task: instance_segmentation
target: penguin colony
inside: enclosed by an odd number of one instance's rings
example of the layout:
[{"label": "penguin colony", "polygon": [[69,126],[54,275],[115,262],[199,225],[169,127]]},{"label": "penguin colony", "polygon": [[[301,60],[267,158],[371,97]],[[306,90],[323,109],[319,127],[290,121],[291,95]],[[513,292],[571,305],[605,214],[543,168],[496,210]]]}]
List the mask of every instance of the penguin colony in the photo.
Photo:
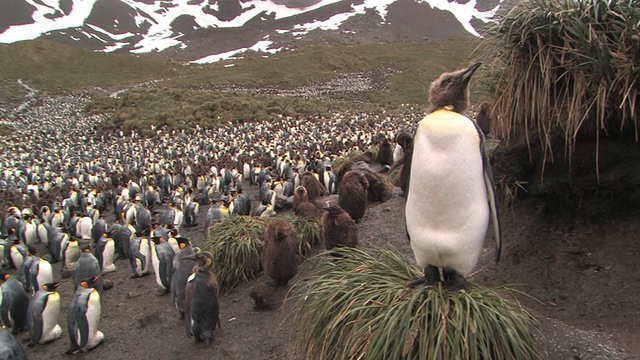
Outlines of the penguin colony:
[{"label": "penguin colony", "polygon": [[[89,350],[110,337],[99,330],[101,296],[113,285],[108,281],[109,273],[130,268],[132,282],[152,274],[160,295],[170,294],[170,301],[185,322],[186,334],[209,344],[218,318],[199,319],[200,308],[217,314],[217,284],[211,269],[210,256],[198,253],[190,241],[179,234],[181,229],[205,223],[205,230],[228,216],[275,216],[287,198],[294,198],[301,216],[321,218],[323,239],[327,250],[337,246],[357,246],[357,228],[352,218],[328,195],[339,193],[339,181],[331,166],[334,159],[353,150],[364,151],[380,143],[385,164],[392,162],[390,139],[401,130],[411,129],[421,115],[414,108],[397,117],[375,115],[374,122],[368,114],[335,114],[332,118],[308,119],[282,117],[276,122],[232,123],[220,129],[193,128],[177,131],[151,127],[155,140],[151,142],[137,133],[127,134],[119,130],[97,135],[96,128],[106,117],[82,113],[90,98],[79,94],[44,99],[12,115],[12,133],[0,143],[0,211],[5,212],[0,229],[0,266],[12,272],[0,288],[2,308],[12,309],[2,314],[2,322],[11,332],[28,331],[30,346],[40,346],[64,336],[58,321],[61,301],[70,304],[67,318],[70,353]],[[288,282],[295,273],[300,260],[298,254],[287,248],[291,255],[290,271],[285,274],[272,266],[266,265],[267,273],[278,285]],[[56,291],[61,282],[51,266],[57,263],[72,276],[75,295],[64,298]],[[248,185],[260,188],[258,199],[250,199],[243,188]],[[201,304],[200,288],[207,293],[210,303]],[[1,342],[7,346],[0,351],[19,351],[8,342]],[[198,219],[200,207],[206,207],[206,219]],[[290,245],[293,235],[284,230],[286,243]],[[274,230],[274,239],[278,237],[284,224]]]}]

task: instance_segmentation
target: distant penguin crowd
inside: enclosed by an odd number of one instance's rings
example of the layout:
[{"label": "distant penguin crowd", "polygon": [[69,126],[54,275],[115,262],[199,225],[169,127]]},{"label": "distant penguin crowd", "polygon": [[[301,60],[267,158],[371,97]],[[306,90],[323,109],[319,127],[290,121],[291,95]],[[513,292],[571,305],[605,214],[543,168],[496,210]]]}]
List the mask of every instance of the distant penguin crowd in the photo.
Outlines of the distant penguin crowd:
[{"label": "distant penguin crowd", "polygon": [[[58,321],[62,302],[68,303],[67,318],[68,354],[86,352],[100,345],[110,335],[100,332],[101,298],[113,285],[108,276],[119,267],[130,268],[132,281],[149,276],[156,283],[159,295],[167,295],[183,321],[187,335],[210,345],[219,322],[218,287],[209,252],[202,252],[182,232],[203,223],[205,231],[230,216],[274,217],[283,209],[291,208],[296,215],[320,219],[325,249],[358,245],[357,226],[371,201],[384,201],[381,172],[388,171],[396,162],[411,156],[411,137],[424,111],[410,107],[397,114],[336,113],[326,117],[283,117],[260,121],[236,121],[215,129],[186,123],[184,129],[169,129],[153,126],[143,132],[98,132],[98,127],[108,116],[86,114],[84,110],[91,97],[80,92],[69,95],[43,98],[21,110],[11,121],[2,119],[11,131],[0,144],[0,226],[0,320],[4,329],[0,336],[9,338],[25,330],[29,335],[29,346],[41,346],[64,336]],[[262,255],[265,272],[276,287],[286,285],[295,274],[301,261],[290,223],[276,221],[267,229],[266,250]],[[357,151],[366,162],[376,162],[384,170],[366,171],[353,162],[344,167],[341,174],[334,172],[334,160]],[[62,273],[73,279],[74,295],[64,298],[57,291]],[[25,354],[18,343],[6,342],[9,351]],[[255,186],[258,196],[252,198],[245,189]],[[287,258],[290,264],[275,262],[277,257]],[[52,269],[59,262],[61,275]]]},{"label": "distant penguin crowd", "polygon": [[[196,125],[179,130],[150,127],[145,133],[117,131],[98,133],[98,127],[107,116],[86,114],[83,110],[90,100],[88,95],[77,93],[63,96],[43,98],[26,106],[11,120],[2,119],[11,132],[0,146],[0,216],[1,320],[10,337],[23,331],[29,332],[29,346],[40,346],[63,337],[63,329],[57,324],[62,302],[68,303],[67,320],[68,353],[86,352],[98,346],[110,335],[100,330],[101,299],[113,285],[109,274],[122,267],[129,268],[131,281],[151,275],[158,288],[157,295],[168,294],[172,305],[184,321],[187,334],[199,342],[210,343],[218,325],[218,285],[212,270],[212,255],[201,251],[180,231],[203,224],[205,230],[230,216],[274,217],[282,209],[289,209],[294,198],[302,215],[319,219],[326,211],[323,203],[313,204],[314,199],[337,196],[339,189],[338,177],[333,168],[334,161],[347,153],[364,153],[384,143],[385,163],[390,161],[389,150],[397,132],[414,126],[421,115],[419,110],[410,108],[403,114],[391,116],[360,113],[338,113],[326,118],[295,118],[283,116],[278,119],[252,122],[236,121],[219,128],[206,128]],[[290,224],[275,222],[269,229],[268,250],[263,255],[266,272],[275,285],[282,286],[295,275],[302,257],[293,246],[296,239]],[[73,280],[74,296],[60,296],[58,289],[65,275]],[[287,253],[291,266],[278,263],[274,258]],[[245,192],[248,186],[256,187],[258,196],[253,198]],[[360,202],[358,217],[362,215],[367,202]],[[57,263],[61,272],[53,271]]]}]

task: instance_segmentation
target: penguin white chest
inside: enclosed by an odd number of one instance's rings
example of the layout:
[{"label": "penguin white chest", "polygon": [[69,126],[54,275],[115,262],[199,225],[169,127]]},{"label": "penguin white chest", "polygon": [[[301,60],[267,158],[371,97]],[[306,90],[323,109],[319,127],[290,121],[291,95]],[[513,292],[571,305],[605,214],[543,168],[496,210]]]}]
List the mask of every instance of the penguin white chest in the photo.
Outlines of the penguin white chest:
[{"label": "penguin white chest", "polygon": [[101,308],[100,294],[95,290],[89,294],[87,301],[87,310],[85,315],[88,325],[88,339],[86,347],[81,350],[86,351],[91,349],[99,344],[103,339],[104,335],[98,329],[100,324]]},{"label": "penguin white chest", "polygon": [[445,110],[439,110],[430,114],[421,121],[414,140],[414,149],[406,209],[406,217],[407,229],[418,265],[422,266],[431,265],[442,268],[455,270],[464,276],[468,275],[476,265],[485,237],[489,219],[489,207],[487,197],[479,135],[471,120],[460,114]]},{"label": "penguin white chest", "polygon": [[41,339],[38,339],[41,344],[43,344],[54,339],[61,337],[62,331],[58,323],[57,324],[60,311],[60,296],[56,291],[47,296],[46,302],[42,312],[42,334]]}]

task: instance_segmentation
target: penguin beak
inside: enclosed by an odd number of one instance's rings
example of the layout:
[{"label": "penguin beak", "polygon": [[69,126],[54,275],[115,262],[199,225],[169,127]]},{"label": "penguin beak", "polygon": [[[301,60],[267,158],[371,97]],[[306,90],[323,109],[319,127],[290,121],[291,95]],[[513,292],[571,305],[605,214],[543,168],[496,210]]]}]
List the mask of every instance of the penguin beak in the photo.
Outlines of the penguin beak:
[{"label": "penguin beak", "polygon": [[478,62],[473,64],[472,65],[462,72],[461,77],[464,82],[468,82],[473,74],[475,73],[477,69],[479,69],[482,64],[482,62]]}]

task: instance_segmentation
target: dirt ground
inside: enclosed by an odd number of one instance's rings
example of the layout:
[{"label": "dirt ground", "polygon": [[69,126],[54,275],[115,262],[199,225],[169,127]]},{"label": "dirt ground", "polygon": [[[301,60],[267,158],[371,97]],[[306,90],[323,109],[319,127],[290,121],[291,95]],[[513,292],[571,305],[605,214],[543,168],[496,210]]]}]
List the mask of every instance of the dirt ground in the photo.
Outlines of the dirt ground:
[{"label": "dirt ground", "polygon": [[[498,265],[493,262],[493,240],[488,237],[484,254],[471,280],[484,286],[509,284],[530,296],[519,296],[519,300],[540,322],[540,330],[536,337],[543,359],[640,359],[640,260],[639,224],[636,214],[612,222],[586,223],[574,218],[560,218],[546,219],[539,216],[536,205],[525,202],[502,214],[504,240],[503,257]],[[249,291],[261,278],[239,286],[229,294],[221,296],[220,307],[221,329],[215,331],[215,340],[209,348],[187,337],[168,296],[156,297],[156,285],[153,276],[129,280],[131,272],[128,262],[119,259],[116,272],[106,276],[115,283],[113,289],[104,292],[102,298],[102,317],[100,329],[105,335],[105,342],[92,352],[72,356],[79,359],[218,359],[305,359],[304,355],[296,347],[296,324],[291,312],[293,304],[290,300],[276,311],[255,311]],[[404,234],[404,198],[396,195],[386,202],[371,204],[359,225],[361,247],[392,246],[413,264],[412,252]],[[55,359],[72,357],[63,354],[69,344],[66,328],[66,310],[72,295],[72,282],[68,278],[59,288],[63,304],[60,321],[65,336],[50,344],[27,349],[29,359]],[[197,245],[203,241],[203,219],[207,211],[204,206],[200,213],[200,226],[182,231]],[[302,282],[314,266],[309,266],[290,283]],[[249,187],[248,191],[256,202],[257,188]]]}]

